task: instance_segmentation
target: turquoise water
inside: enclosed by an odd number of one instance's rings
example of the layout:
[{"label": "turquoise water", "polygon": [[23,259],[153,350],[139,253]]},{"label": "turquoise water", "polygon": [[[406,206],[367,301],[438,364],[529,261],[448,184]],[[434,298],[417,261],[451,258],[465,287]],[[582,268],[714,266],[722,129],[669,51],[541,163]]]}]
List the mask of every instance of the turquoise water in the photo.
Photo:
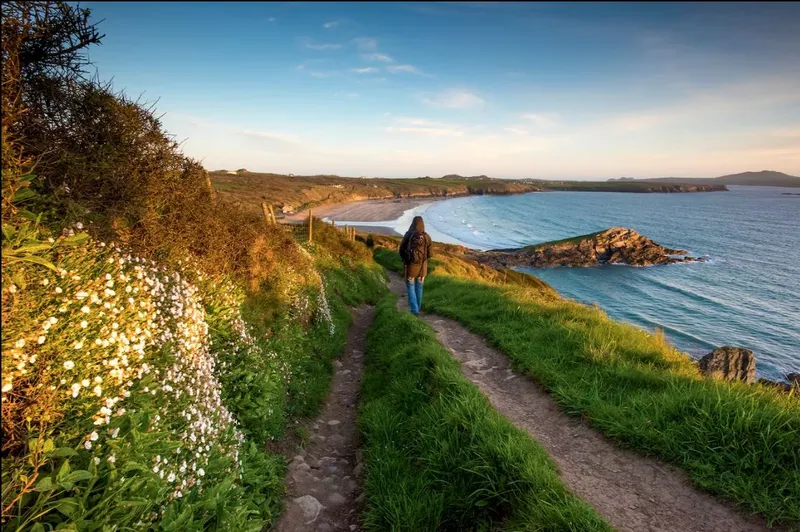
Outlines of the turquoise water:
[{"label": "turquoise water", "polygon": [[588,233],[616,226],[629,227],[668,247],[686,249],[693,255],[709,257],[709,262],[648,267],[606,266],[594,268],[557,268],[530,270],[565,296],[588,304],[597,303],[612,317],[651,330],[661,328],[676,347],[698,357],[721,345],[743,346],[756,352],[758,375],[779,380],[787,371],[800,371],[800,197],[780,194],[799,190],[770,187],[731,187],[728,193],[642,194],[575,192],[552,192],[510,196],[475,196],[452,199],[424,206],[406,214],[399,225],[404,230],[410,215],[421,213],[434,240],[463,244],[478,249],[515,247]]}]

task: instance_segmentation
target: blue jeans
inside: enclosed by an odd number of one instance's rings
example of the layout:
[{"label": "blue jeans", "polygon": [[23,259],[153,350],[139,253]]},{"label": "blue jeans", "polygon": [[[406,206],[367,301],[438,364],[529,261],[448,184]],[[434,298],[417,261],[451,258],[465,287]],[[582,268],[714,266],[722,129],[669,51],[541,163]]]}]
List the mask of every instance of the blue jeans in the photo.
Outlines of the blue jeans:
[{"label": "blue jeans", "polygon": [[424,278],[411,278],[406,280],[407,294],[410,312],[415,315],[418,315],[421,308]]}]

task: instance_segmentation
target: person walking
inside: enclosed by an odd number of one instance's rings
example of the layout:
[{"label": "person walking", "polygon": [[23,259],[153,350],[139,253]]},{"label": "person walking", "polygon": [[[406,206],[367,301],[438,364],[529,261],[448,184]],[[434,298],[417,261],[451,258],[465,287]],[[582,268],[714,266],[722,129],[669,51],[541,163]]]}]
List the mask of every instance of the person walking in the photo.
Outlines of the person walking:
[{"label": "person walking", "polygon": [[415,216],[409,229],[404,236],[399,249],[400,255],[404,264],[404,275],[410,312],[415,315],[419,315],[422,301],[424,279],[427,273],[428,260],[431,255],[432,241],[429,235],[425,232],[423,217]]}]

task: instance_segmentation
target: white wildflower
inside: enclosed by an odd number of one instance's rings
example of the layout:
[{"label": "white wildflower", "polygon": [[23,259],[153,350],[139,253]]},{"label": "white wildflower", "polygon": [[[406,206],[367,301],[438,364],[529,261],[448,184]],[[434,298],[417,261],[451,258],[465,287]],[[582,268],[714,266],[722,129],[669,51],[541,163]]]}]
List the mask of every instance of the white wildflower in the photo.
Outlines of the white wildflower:
[{"label": "white wildflower", "polygon": [[63,367],[67,370],[72,370],[75,366],[74,362],[70,360],[68,360],[63,363]]}]

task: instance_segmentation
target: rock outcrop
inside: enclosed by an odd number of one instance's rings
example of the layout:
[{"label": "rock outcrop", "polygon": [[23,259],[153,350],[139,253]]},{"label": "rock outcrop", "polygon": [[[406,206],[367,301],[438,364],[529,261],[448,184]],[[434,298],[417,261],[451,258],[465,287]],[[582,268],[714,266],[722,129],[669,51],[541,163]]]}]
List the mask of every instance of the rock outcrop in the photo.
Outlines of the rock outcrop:
[{"label": "rock outcrop", "polygon": [[714,350],[701,358],[698,364],[702,373],[708,376],[725,380],[736,381],[743,381],[749,384],[755,382],[756,368],[756,362],[752,351],[742,348],[728,346],[724,346]]},{"label": "rock outcrop", "polygon": [[652,265],[699,261],[704,259],[686,257],[687,251],[667,248],[630,229],[618,227],[595,233],[553,242],[545,243],[518,249],[493,250],[473,253],[473,258],[496,268],[523,267],[553,267],[560,266],[579,267],[598,266],[604,264],[624,264],[634,266],[648,266]]}]

